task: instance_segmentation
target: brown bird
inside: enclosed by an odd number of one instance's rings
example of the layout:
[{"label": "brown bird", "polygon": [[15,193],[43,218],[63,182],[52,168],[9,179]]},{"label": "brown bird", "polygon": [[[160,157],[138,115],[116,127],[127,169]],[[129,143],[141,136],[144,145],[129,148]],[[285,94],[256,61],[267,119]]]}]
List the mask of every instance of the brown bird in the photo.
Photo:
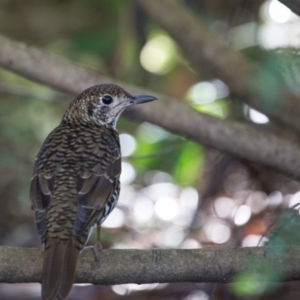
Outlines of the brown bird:
[{"label": "brown bird", "polygon": [[132,95],[116,85],[108,84],[102,84],[87,89],[71,102],[64,115],[60,125],[51,132],[44,142],[35,161],[33,175],[31,182],[30,195],[32,206],[35,212],[35,219],[36,227],[44,245],[44,257],[42,281],[42,296],[44,300],[64,299],[68,296],[73,284],[78,257],[88,239],[91,230],[96,223],[99,227],[115,206],[118,200],[120,189],[121,156],[119,138],[116,128],[117,120],[125,108],[134,104],[143,103],[155,100],[155,97],[146,95]]}]

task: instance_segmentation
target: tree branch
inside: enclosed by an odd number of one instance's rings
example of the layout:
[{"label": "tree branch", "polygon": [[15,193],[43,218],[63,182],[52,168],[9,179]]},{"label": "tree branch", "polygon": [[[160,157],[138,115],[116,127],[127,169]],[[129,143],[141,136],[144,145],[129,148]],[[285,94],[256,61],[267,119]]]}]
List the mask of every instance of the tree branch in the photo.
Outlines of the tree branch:
[{"label": "tree branch", "polygon": [[[274,259],[276,259],[276,268],[284,280],[300,280],[300,263],[299,248],[295,247],[286,250],[283,256],[274,258],[266,255],[266,249],[262,247],[254,247],[252,248],[211,248],[187,250],[163,250],[159,249],[151,250],[102,250],[100,256],[100,264],[96,262],[93,250],[85,250],[80,256],[76,278],[76,283],[87,283],[108,285],[130,283],[139,283],[192,282],[230,282],[233,277],[241,272],[248,271],[261,272],[274,269]],[[37,249],[16,247],[0,247],[0,282],[13,283],[40,282],[42,267],[42,251]]]},{"label": "tree branch", "polygon": [[163,127],[175,133],[183,135],[200,143],[237,156],[272,167],[296,178],[300,175],[300,149],[295,145],[277,136],[259,131],[250,126],[235,122],[225,121],[197,112],[183,102],[161,94],[121,82],[105,76],[56,56],[46,53],[36,48],[27,46],[22,43],[13,41],[0,35],[0,65],[23,76],[59,89],[65,91],[77,94],[88,87],[101,83],[116,83],[132,93],[147,93],[155,96],[160,100],[146,105],[136,106],[126,110],[124,115],[133,119],[141,121],[147,121]]},{"label": "tree branch", "polygon": [[218,38],[201,24],[200,20],[182,6],[173,1],[147,0],[137,0],[151,18],[174,38],[183,50],[185,57],[191,61],[193,68],[201,74],[205,71],[210,70],[212,74],[225,82],[229,87],[232,93],[236,95],[240,100],[244,101],[249,105],[265,113],[279,122],[300,131],[300,110],[299,99],[287,91],[279,80],[270,73],[249,62],[239,53],[234,51],[228,47]]}]

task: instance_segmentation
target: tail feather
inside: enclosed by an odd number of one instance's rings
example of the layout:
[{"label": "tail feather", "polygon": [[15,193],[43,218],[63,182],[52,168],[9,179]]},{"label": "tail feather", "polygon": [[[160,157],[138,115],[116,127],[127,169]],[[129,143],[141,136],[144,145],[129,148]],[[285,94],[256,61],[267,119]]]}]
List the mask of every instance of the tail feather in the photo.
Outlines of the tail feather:
[{"label": "tail feather", "polygon": [[75,246],[72,239],[66,242],[56,239],[48,239],[47,244],[44,255],[43,273],[42,280],[42,296],[43,300],[65,299],[68,295],[72,287],[74,280],[77,262],[79,254],[79,250]]},{"label": "tail feather", "polygon": [[67,247],[64,264],[63,272],[62,276],[63,280],[61,280],[59,289],[58,294],[58,299],[65,299],[68,295],[69,294],[73,284],[75,276],[77,262],[79,254],[79,250],[75,247],[71,239],[70,241],[67,245]]}]

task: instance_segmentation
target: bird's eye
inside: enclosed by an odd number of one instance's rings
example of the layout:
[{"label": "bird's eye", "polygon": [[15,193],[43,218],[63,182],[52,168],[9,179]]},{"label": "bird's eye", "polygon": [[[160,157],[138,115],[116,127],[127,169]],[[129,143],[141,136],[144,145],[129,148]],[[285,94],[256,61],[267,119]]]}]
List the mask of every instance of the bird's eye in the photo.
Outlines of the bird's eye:
[{"label": "bird's eye", "polygon": [[112,103],[113,102],[113,98],[109,95],[103,95],[101,99],[103,104],[108,105]]}]

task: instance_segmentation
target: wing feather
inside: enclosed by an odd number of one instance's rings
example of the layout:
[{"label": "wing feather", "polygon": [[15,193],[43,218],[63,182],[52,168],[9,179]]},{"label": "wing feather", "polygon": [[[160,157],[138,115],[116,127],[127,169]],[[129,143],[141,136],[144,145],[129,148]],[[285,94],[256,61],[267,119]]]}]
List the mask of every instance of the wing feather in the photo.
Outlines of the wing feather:
[{"label": "wing feather", "polygon": [[43,175],[39,175],[35,174],[32,178],[31,180],[30,193],[32,208],[36,210],[45,210],[48,206],[51,200],[51,186],[52,184],[45,179]]},{"label": "wing feather", "polygon": [[[46,233],[46,219],[47,213],[46,209],[49,205],[51,200],[52,190],[53,188],[54,176],[48,179],[45,178],[43,174],[42,175],[34,174],[34,176],[32,177],[30,189],[30,194],[32,209],[36,210],[35,211],[35,218],[36,228],[39,234],[42,236]],[[34,168],[34,173],[36,171]]]},{"label": "wing feather", "polygon": [[121,171],[121,159],[119,154],[117,157],[111,157],[111,161],[104,174],[102,167],[96,165],[93,170],[101,171],[101,175],[99,174],[94,174],[88,177],[83,174],[79,177],[77,186],[78,190],[78,203],[77,214],[74,225],[73,230],[73,235],[81,235],[87,228],[91,226],[95,223],[108,200],[110,199],[116,187],[117,182]]},{"label": "wing feather", "polygon": [[[85,151],[88,151],[88,143],[80,144],[83,148],[76,148],[77,154],[76,161],[72,167],[80,167],[78,174],[76,186],[77,194],[77,212],[73,228],[73,235],[80,235],[88,228],[94,225],[103,211],[106,203],[111,198],[116,187],[121,170],[121,162],[120,147],[117,133],[103,131],[96,140],[95,150],[85,162],[81,159],[80,155],[85,156]],[[35,211],[35,220],[38,231],[42,236],[46,231],[46,226],[47,208],[49,207],[54,191],[54,183],[62,163],[66,158],[65,154],[61,154],[61,149],[68,151],[60,146],[67,140],[68,144],[72,142],[66,138],[63,128],[59,126],[51,133],[45,141],[37,157],[34,167],[33,176],[31,182],[30,195],[32,207]],[[105,146],[109,145],[107,151],[103,151],[103,145],[100,146],[101,141],[107,143]],[[74,135],[76,140],[80,136]],[[73,151],[71,143],[69,148]]]},{"label": "wing feather", "polygon": [[34,164],[33,173],[30,186],[30,192],[31,206],[34,211],[35,209],[35,217],[36,227],[40,235],[43,236],[46,230],[46,221],[47,213],[46,209],[50,204],[54,188],[55,176],[55,163],[49,162],[52,154],[56,153],[55,148],[53,144],[60,144],[62,135],[60,133],[58,139],[59,140],[55,139],[55,134],[60,132],[61,128],[58,127],[52,131],[44,142],[38,154]]}]

